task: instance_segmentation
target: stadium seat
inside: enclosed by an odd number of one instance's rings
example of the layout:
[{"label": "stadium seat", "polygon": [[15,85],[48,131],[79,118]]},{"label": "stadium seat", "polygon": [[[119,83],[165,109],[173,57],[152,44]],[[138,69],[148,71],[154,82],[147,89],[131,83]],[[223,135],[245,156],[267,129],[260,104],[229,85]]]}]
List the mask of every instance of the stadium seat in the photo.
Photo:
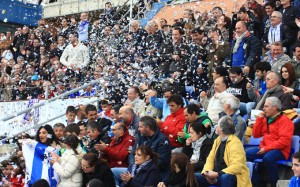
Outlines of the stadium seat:
[{"label": "stadium seat", "polygon": [[248,144],[244,144],[244,148],[257,147],[260,145],[260,141],[262,140],[262,136],[261,138],[255,138],[252,136],[251,136],[248,142]]},{"label": "stadium seat", "polygon": [[[292,166],[292,156],[295,152],[299,151],[299,136],[293,136],[292,138],[291,149],[290,154],[288,160],[280,160],[276,162],[279,164],[288,166]],[[255,159],[254,162],[259,163],[261,163],[263,159]]]}]

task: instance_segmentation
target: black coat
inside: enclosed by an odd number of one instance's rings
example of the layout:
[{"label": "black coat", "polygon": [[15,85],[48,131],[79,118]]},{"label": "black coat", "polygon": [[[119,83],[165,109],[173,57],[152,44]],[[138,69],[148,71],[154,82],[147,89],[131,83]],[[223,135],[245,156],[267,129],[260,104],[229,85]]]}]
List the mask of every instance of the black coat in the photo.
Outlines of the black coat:
[{"label": "black coat", "polygon": [[115,181],[114,176],[111,170],[108,166],[107,164],[102,163],[97,165],[94,172],[90,174],[84,173],[83,174],[83,187],[86,187],[90,180],[94,179],[98,179],[102,181],[105,187],[115,187]]},{"label": "black coat", "polygon": [[[124,187],[136,187],[153,186],[157,186],[160,181],[161,183],[162,179],[159,169],[153,161],[152,161],[138,171],[133,178],[131,178],[129,182],[126,185],[123,181],[122,184],[119,186]],[[129,172],[132,173],[132,166],[134,165],[130,165],[128,169]]]},{"label": "black coat", "polygon": [[[206,162],[206,158],[207,158],[212,148],[213,144],[213,140],[209,138],[206,138],[203,142],[200,151],[199,160],[198,162],[193,164],[195,173],[196,172],[201,172]],[[190,146],[185,145],[183,148],[182,152],[186,154],[190,159],[193,153],[193,148]]]}]

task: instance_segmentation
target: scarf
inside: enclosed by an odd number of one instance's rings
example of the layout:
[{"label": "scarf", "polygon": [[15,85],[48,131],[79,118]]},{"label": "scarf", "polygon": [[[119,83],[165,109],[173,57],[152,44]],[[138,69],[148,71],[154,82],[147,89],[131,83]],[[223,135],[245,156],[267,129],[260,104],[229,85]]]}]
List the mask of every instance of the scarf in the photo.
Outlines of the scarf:
[{"label": "scarf", "polygon": [[153,160],[152,159],[148,159],[150,160],[146,161],[140,165],[139,166],[135,164],[132,166],[132,169],[131,174],[133,178],[142,168],[143,168],[149,163]]},{"label": "scarf", "polygon": [[246,35],[248,32],[249,31],[245,31],[244,33],[239,36],[236,35],[236,40],[235,44],[233,48],[233,53],[236,53],[239,47],[239,46],[243,39]]},{"label": "scarf", "polygon": [[268,43],[270,44],[274,42],[281,41],[281,31],[280,26],[281,28],[281,23],[275,26],[276,27],[271,26],[268,33]]},{"label": "scarf", "polygon": [[277,86],[266,91],[261,99],[257,105],[255,109],[257,110],[261,110],[260,109],[264,104],[266,100],[266,97],[267,99],[270,95],[272,93],[282,90],[282,89],[281,85],[277,85]]},{"label": "scarf", "polygon": [[202,146],[203,142],[206,138],[206,135],[202,136],[201,138],[194,142],[192,142],[193,153],[191,157],[190,161],[198,162],[199,160],[200,154],[200,150]]}]

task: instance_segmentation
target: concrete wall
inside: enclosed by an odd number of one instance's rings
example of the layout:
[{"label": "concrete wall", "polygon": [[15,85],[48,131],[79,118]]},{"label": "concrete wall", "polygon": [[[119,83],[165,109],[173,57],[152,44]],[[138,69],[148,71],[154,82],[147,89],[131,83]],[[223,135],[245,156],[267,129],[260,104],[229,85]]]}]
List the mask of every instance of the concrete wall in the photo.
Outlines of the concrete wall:
[{"label": "concrete wall", "polygon": [[[82,12],[94,11],[97,10],[104,9],[106,1],[107,0],[58,0],[57,2],[45,4],[43,8],[43,18],[48,18],[73,14],[76,14]],[[111,1],[114,7],[118,6],[122,6],[127,0],[113,0],[115,1]],[[134,4],[138,0],[133,0]],[[127,4],[129,5],[130,0]]]}]

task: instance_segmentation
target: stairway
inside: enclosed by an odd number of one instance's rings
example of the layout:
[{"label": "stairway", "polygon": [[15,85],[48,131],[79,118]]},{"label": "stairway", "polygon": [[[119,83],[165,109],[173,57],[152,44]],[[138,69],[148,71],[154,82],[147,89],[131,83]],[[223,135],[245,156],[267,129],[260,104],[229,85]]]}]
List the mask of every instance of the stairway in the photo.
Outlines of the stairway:
[{"label": "stairway", "polygon": [[151,21],[154,16],[167,4],[171,1],[169,0],[159,0],[159,2],[155,2],[153,3],[151,8],[150,10],[146,10],[145,16],[139,20],[142,27],[145,27],[149,21]]}]

